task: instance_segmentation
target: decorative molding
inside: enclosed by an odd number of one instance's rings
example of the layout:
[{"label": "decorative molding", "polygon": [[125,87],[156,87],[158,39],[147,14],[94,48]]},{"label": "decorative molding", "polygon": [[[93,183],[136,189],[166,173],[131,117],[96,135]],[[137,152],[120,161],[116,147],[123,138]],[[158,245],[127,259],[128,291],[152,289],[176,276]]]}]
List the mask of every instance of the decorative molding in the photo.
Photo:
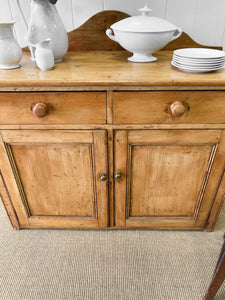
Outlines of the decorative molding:
[{"label": "decorative molding", "polygon": [[4,206],[8,216],[12,225],[15,229],[20,229],[20,226],[17,214],[16,213],[7,187],[1,169],[0,172],[0,185],[1,189],[0,193],[0,197],[3,201],[2,202]]},{"label": "decorative molding", "polygon": [[[132,221],[144,219],[148,221],[160,218],[163,219],[169,219],[174,220],[179,219],[190,220],[196,221],[198,217],[202,201],[205,194],[206,187],[208,183],[212,168],[214,162],[218,147],[218,144],[215,144],[211,145],[212,149],[209,156],[207,169],[206,170],[204,179],[200,189],[199,192],[198,200],[196,202],[195,208],[192,216],[188,215],[189,216],[181,215],[183,216],[177,215],[172,215],[174,216],[166,215],[160,216],[148,215],[140,216],[142,215],[135,216],[131,216],[130,212],[131,210],[131,201],[132,171],[132,148],[136,146],[152,146],[153,144],[146,143],[144,144],[140,143],[136,144],[130,144],[129,142],[128,147],[127,172],[128,176],[127,177],[127,184],[126,207],[126,220],[134,220]],[[161,144],[154,144],[154,146],[167,146],[174,145],[173,143],[167,144],[163,144],[159,143]],[[183,146],[191,145],[193,144],[186,144]],[[203,144],[199,144],[200,147]]]},{"label": "decorative molding", "polygon": [[13,154],[11,146],[9,143],[5,143],[5,146],[6,152],[8,156],[12,170],[20,195],[27,217],[28,219],[31,215],[31,214],[29,206],[25,193],[21,180],[19,174],[16,164]]},{"label": "decorative molding", "polygon": [[[95,163],[93,157],[94,153],[93,144],[88,145],[91,164],[91,168],[93,181],[93,189],[94,201],[93,216],[87,216],[65,215],[40,215],[32,214],[29,205],[25,191],[20,176],[14,157],[11,145],[9,143],[5,143],[5,147],[10,163],[18,189],[21,199],[25,211],[27,216],[27,219],[35,217],[42,218],[62,218],[77,219],[82,220],[80,219],[89,220],[98,220],[97,201],[97,192],[95,170]],[[1,185],[1,178],[2,174],[0,170],[0,187]],[[13,224],[14,228],[19,228],[19,225],[17,226]],[[35,142],[34,145],[36,144]]]}]

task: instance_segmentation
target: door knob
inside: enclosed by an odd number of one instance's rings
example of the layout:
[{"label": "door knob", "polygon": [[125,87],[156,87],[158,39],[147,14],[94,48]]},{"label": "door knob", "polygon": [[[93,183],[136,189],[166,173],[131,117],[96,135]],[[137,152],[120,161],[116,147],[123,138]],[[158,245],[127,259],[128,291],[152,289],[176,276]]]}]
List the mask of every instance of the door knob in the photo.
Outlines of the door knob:
[{"label": "door knob", "polygon": [[102,181],[106,181],[108,177],[107,174],[101,173],[99,176],[100,180]]},{"label": "door knob", "polygon": [[115,178],[116,180],[120,180],[122,177],[121,172],[119,171],[115,173]]}]

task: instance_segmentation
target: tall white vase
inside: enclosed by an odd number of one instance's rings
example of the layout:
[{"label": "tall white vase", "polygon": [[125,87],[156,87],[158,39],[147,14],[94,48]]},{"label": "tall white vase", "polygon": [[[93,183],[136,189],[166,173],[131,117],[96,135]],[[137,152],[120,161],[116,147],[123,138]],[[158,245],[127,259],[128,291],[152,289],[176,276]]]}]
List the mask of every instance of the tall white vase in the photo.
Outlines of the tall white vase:
[{"label": "tall white vase", "polygon": [[31,44],[36,44],[44,40],[49,39],[51,40],[50,45],[54,55],[55,62],[60,62],[68,51],[68,36],[66,30],[62,21],[58,13],[56,6],[54,5],[58,0],[30,0],[31,12],[29,23],[27,23],[21,7],[19,0],[16,0],[19,9],[22,15],[24,21],[27,28],[27,42],[29,47],[31,51],[31,56],[33,60],[35,56],[35,48],[32,47]]}]

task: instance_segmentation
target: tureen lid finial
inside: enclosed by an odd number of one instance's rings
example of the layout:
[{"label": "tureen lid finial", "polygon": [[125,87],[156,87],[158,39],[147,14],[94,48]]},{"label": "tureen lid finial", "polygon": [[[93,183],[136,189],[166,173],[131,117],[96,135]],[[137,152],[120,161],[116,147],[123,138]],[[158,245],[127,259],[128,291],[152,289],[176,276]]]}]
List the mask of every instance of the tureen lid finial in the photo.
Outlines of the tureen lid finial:
[{"label": "tureen lid finial", "polygon": [[153,10],[149,8],[147,4],[145,4],[144,8],[139,9],[139,10],[142,14],[143,16],[148,15],[149,15],[149,13]]}]

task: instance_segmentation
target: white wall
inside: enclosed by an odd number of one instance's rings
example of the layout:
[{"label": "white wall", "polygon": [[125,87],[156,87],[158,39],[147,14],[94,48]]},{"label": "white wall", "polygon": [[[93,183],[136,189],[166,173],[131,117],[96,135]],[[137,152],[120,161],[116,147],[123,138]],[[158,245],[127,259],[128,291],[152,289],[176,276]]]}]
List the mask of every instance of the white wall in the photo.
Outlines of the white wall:
[{"label": "white wall", "polygon": [[[223,45],[222,39],[225,26],[225,0],[58,0],[57,7],[68,32],[78,27],[94,14],[103,10],[118,10],[126,12],[132,15],[138,15],[138,8],[142,8],[146,2],[152,9],[152,16],[163,17],[182,27],[185,32],[198,42],[202,44],[219,46]],[[17,21],[15,29],[16,37],[22,46],[26,45],[24,38],[25,28],[21,17],[17,9],[15,2],[17,0],[0,0],[0,22],[13,19]],[[29,17],[30,9],[28,0],[20,0],[21,5],[28,20]]]}]

